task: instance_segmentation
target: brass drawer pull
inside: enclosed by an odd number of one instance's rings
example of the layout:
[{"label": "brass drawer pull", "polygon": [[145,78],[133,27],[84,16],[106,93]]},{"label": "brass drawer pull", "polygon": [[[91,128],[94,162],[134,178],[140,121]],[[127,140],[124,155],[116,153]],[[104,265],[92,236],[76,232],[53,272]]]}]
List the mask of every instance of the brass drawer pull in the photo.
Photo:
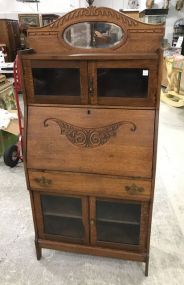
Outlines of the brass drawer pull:
[{"label": "brass drawer pull", "polygon": [[42,176],[42,177],[37,178],[33,179],[41,186],[48,186],[52,184],[52,180],[50,179],[46,179],[46,178]]},{"label": "brass drawer pull", "polygon": [[135,184],[130,185],[132,186],[125,186],[125,188],[126,192],[127,192],[132,195],[141,193],[145,191],[143,187],[138,186]]}]

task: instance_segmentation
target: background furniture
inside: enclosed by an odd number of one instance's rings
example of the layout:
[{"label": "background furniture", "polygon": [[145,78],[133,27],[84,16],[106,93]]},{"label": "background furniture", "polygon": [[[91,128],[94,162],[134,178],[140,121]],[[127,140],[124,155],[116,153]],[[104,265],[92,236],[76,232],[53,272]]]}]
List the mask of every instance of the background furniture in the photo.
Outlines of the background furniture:
[{"label": "background furniture", "polygon": [[182,19],[177,20],[174,25],[173,37],[172,44],[174,46],[175,46],[179,37],[182,36],[184,37],[184,18],[180,18]]},{"label": "background furniture", "polygon": [[41,15],[42,19],[42,24],[43,26],[47,25],[51,23],[59,18],[59,16],[55,14],[43,14]]},{"label": "background furniture", "polygon": [[[27,30],[30,50],[22,52],[21,57],[23,74],[25,111],[24,159],[27,183],[30,194],[35,228],[35,240],[37,259],[41,259],[41,248],[48,248],[121,258],[145,262],[146,266],[145,274],[148,276],[149,249],[155,173],[158,118],[161,73],[160,69],[161,59],[160,43],[164,33],[164,25],[148,25],[108,8],[89,7],[75,10],[57,20],[49,26]],[[141,42],[144,33],[144,46]]]},{"label": "background furniture", "polygon": [[29,27],[37,27],[41,26],[41,15],[40,15],[37,13],[33,14],[18,14],[19,20],[19,24],[22,25],[26,25],[27,27],[31,26]]},{"label": "background furniture", "polygon": [[167,20],[166,19],[168,13],[168,9],[146,9],[142,11],[139,14],[139,16],[140,20],[141,20],[146,23],[163,23]]},{"label": "background furniture", "polygon": [[7,80],[5,75],[0,75],[0,108],[7,110],[12,110],[16,109],[16,104],[15,100],[14,93],[13,83]]},{"label": "background furniture", "polygon": [[165,59],[165,63],[167,75],[167,82],[168,82],[166,90],[162,91],[161,94],[161,100],[166,103],[174,107],[183,107],[184,105],[184,56],[180,55],[175,55],[177,56],[168,57]]},{"label": "background furniture", "polygon": [[27,48],[27,44],[26,40],[27,36],[27,29],[30,27],[38,27],[42,26],[42,16],[38,13],[34,13],[36,14],[18,14],[19,21],[20,35],[20,39],[21,49],[25,49]]},{"label": "background furniture", "polygon": [[14,61],[18,50],[20,49],[20,37],[18,21],[14,20],[6,19],[0,19],[0,44],[6,44],[7,50],[7,57],[4,59],[9,62],[10,62]]}]

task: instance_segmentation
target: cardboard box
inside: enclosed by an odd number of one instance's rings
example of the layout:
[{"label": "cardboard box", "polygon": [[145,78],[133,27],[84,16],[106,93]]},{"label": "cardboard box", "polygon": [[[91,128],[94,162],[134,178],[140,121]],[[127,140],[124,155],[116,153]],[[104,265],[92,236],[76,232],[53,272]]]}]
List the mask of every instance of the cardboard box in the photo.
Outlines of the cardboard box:
[{"label": "cardboard box", "polygon": [[[13,119],[15,120],[11,120],[10,123],[6,129],[3,130],[14,135],[18,136],[19,134],[19,130],[18,119]],[[13,113],[17,114],[17,110],[10,110],[7,112],[12,113]]]}]

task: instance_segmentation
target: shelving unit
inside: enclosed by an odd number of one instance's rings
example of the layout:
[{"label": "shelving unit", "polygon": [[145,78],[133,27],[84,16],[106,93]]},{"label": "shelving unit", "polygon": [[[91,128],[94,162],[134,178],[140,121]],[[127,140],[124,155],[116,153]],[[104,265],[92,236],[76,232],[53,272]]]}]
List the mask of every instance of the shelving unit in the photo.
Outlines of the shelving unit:
[{"label": "shelving unit", "polygon": [[146,9],[140,12],[139,15],[140,20],[146,23],[154,24],[159,23],[165,23],[167,15],[168,15],[168,11],[170,10],[166,9],[162,9],[154,8],[155,9],[151,8],[153,9]]},{"label": "shelving unit", "polygon": [[[75,10],[64,16],[48,26],[28,30],[28,42],[31,49],[22,53],[21,58],[23,73],[25,104],[25,120],[24,159],[28,188],[30,192],[35,228],[35,240],[37,259],[41,258],[41,248],[59,249],[96,255],[115,257],[143,262],[146,264],[145,275],[148,276],[150,232],[154,188],[160,85],[161,40],[164,34],[164,25],[147,25],[109,8],[88,7]],[[144,33],[144,45],[142,39]]]}]

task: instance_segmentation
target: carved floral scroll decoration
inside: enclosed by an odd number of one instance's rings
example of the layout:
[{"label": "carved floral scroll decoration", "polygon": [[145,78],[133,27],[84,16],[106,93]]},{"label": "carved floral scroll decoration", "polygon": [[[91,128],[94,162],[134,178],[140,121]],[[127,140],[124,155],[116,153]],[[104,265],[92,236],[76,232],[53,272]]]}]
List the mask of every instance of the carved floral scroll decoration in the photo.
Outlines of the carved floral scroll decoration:
[{"label": "carved floral scroll decoration", "polygon": [[68,140],[74,145],[78,147],[93,148],[106,144],[110,139],[110,138],[115,137],[120,126],[124,125],[128,125],[131,132],[135,132],[136,128],[136,126],[133,122],[129,121],[122,121],[109,125],[103,127],[95,128],[84,128],[76,126],[73,125],[62,120],[55,118],[47,118],[44,122],[44,126],[47,127],[50,125],[47,123],[51,121],[54,122],[59,126],[61,131],[61,135],[65,135]]}]

